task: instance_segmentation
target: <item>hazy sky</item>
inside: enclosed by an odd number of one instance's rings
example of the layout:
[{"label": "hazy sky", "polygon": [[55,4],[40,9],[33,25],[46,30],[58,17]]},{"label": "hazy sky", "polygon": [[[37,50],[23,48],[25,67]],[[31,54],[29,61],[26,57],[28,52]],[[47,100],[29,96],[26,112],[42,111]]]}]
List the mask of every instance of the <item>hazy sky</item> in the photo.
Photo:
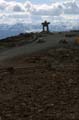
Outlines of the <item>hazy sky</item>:
[{"label": "hazy sky", "polygon": [[[30,1],[34,3],[50,3],[54,1],[57,1],[55,0],[29,0]],[[24,2],[28,0],[17,0],[16,1],[20,2]]]},{"label": "hazy sky", "polygon": [[[12,1],[23,2],[21,3],[28,1],[32,2],[33,3],[37,4],[42,3],[40,4],[44,3],[48,3],[57,2],[57,0],[13,0]],[[58,2],[63,1],[68,1],[66,0],[58,0]],[[7,1],[11,1],[11,0],[5,0]],[[72,1],[73,1],[74,0],[72,0]]]},{"label": "hazy sky", "polygon": [[[34,3],[48,3],[57,2],[70,1],[72,1],[70,0],[17,0],[15,1],[21,2],[30,1]],[[73,1],[75,1],[75,0],[71,0]],[[9,0],[9,1],[10,1],[11,0]],[[79,0],[76,0],[77,1]]]},{"label": "hazy sky", "polygon": [[[35,23],[37,22],[41,23],[40,22],[46,19],[49,21],[54,22],[59,22],[63,21],[67,23],[73,23],[71,22],[75,20],[78,21],[77,18],[79,18],[79,0],[0,0],[0,24],[5,23],[3,24],[7,23],[10,24],[26,22],[28,23],[29,22]],[[76,23],[78,22],[74,22],[74,26]]]}]

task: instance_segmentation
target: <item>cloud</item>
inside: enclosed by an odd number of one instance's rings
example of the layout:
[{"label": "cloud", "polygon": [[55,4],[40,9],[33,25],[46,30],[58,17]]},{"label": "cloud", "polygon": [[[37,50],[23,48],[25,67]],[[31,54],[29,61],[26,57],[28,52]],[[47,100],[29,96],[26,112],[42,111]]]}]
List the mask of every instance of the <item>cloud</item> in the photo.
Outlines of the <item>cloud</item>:
[{"label": "cloud", "polygon": [[13,2],[9,3],[10,4],[6,7],[6,11],[10,11],[9,10],[13,12],[24,12],[25,10],[25,9],[22,4],[18,3],[14,3],[13,1],[14,4],[11,3]]},{"label": "cloud", "polygon": [[[27,12],[32,12],[34,10],[35,6],[35,5],[30,2],[31,1],[26,1],[24,5],[25,8]],[[36,6],[36,7],[37,7],[38,6]]]},{"label": "cloud", "polygon": [[36,11],[32,12],[34,13],[38,15],[38,14],[40,15],[47,16],[45,15],[50,16],[58,16],[62,14],[62,10],[63,10],[62,6],[59,4],[53,4],[51,5],[43,5],[40,7],[36,8]]},{"label": "cloud", "polygon": [[3,10],[1,11],[5,10],[8,5],[8,3],[6,1],[2,0],[0,2],[0,10]]},{"label": "cloud", "polygon": [[5,1],[6,0],[1,0],[0,3],[0,10],[5,11],[5,13],[10,11],[11,12],[20,12],[25,11],[24,7],[21,3],[14,1],[10,1],[12,0],[8,1],[7,0]]},{"label": "cloud", "polygon": [[[49,4],[33,4],[32,2],[28,1],[27,1],[24,3],[17,2],[14,0],[0,0],[0,23],[5,22],[3,23],[8,23],[9,20],[11,24],[13,21],[14,23],[17,22],[29,22],[29,18],[31,23],[32,21],[36,23],[36,21],[38,22],[39,20],[39,23],[42,19],[47,18],[49,18],[47,19],[53,21],[57,21],[58,18],[58,21],[61,20],[63,19],[61,17],[66,18],[64,19],[63,20],[67,19],[66,17],[64,17],[64,16],[68,15],[67,16],[69,19],[69,16],[72,16],[79,15],[79,1],[77,0],[72,0],[74,1],[69,0],[65,0],[62,2],[56,2]],[[72,17],[72,19],[75,19],[75,17]],[[55,17],[57,19],[55,19],[55,20],[54,19]]]},{"label": "cloud", "polygon": [[65,6],[64,10],[64,14],[79,14],[79,8],[78,4],[74,1],[72,2],[68,2],[64,3],[64,8]]},{"label": "cloud", "polygon": [[51,5],[45,4],[40,4],[42,5],[38,4],[34,4],[29,1],[26,1],[24,4],[22,3],[11,0],[5,0],[7,1],[3,0],[0,0],[0,10],[4,10],[5,12],[9,11],[16,12],[25,12],[29,13],[33,15],[33,14],[36,15],[43,15],[47,16],[45,15],[51,16],[49,15],[56,16],[60,15],[64,13],[65,14],[79,14],[78,10],[79,12],[79,2],[76,0],[70,1],[72,0],[67,1],[69,0],[66,0],[66,2],[60,2],[60,3],[58,2],[50,4]]}]

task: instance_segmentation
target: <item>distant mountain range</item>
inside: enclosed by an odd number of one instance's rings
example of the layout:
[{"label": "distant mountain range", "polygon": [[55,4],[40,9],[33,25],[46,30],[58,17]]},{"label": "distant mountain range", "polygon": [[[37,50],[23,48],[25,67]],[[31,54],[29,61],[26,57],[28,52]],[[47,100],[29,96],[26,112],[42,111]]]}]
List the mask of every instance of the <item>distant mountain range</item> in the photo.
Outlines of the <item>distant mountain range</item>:
[{"label": "distant mountain range", "polygon": [[[37,24],[30,24],[20,23],[16,23],[18,24],[11,25],[5,24],[1,24],[0,27],[0,39],[1,39],[12,36],[17,35],[21,33],[30,32],[35,32],[42,31],[42,27],[39,23]],[[61,23],[55,23],[57,24],[54,23],[50,25],[50,30],[51,32],[56,31],[63,31],[74,30],[78,30],[79,28],[79,26],[73,24]]]}]

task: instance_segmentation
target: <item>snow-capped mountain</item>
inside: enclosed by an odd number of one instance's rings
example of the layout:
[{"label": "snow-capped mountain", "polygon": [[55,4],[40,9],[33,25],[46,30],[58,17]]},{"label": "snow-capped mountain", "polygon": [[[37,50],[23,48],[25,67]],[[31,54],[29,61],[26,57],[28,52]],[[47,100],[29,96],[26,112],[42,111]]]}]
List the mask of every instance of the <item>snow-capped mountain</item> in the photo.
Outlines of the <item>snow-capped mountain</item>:
[{"label": "snow-capped mountain", "polygon": [[26,2],[21,2],[13,0],[0,0],[0,39],[19,34],[19,33],[30,32],[41,31],[42,29],[41,22],[43,22],[45,20],[49,21],[51,23],[50,26],[50,31],[64,31],[76,29],[79,29],[79,0],[58,0],[60,1],[55,0],[51,1],[52,2],[48,4],[46,3],[40,4],[40,2],[37,4],[27,0]]},{"label": "snow-capped mountain", "polygon": [[[21,33],[30,32],[37,32],[42,31],[42,27],[40,23],[36,24],[28,24],[22,23],[19,23],[11,25],[5,24],[1,24],[0,27],[0,39],[5,38],[11,36],[17,35]],[[79,25],[77,24],[62,22],[57,22],[59,23],[55,22],[57,23],[53,23],[49,25],[50,30],[51,32],[56,31],[63,31],[74,30],[78,30],[79,29]]]}]

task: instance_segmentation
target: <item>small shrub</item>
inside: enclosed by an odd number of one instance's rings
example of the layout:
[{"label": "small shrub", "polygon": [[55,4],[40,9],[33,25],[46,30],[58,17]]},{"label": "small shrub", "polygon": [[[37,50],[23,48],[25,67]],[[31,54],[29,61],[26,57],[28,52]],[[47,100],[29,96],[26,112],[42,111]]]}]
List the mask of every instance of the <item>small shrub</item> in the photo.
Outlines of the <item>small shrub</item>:
[{"label": "small shrub", "polygon": [[75,40],[75,44],[78,45],[79,45],[79,38],[78,36]]}]

